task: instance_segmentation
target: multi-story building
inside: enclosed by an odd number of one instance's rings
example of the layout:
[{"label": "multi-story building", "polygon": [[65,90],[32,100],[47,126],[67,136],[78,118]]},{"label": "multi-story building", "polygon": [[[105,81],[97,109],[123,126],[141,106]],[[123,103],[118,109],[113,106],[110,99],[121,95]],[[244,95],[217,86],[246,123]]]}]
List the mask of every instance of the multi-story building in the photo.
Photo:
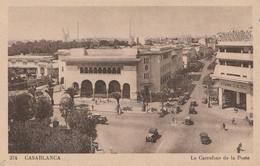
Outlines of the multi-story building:
[{"label": "multi-story building", "polygon": [[215,46],[218,51],[216,58],[217,65],[216,66],[214,72],[211,76],[217,83],[219,94],[219,106],[223,109],[223,105],[238,106],[244,109],[250,113],[254,112],[253,111],[253,47],[252,42],[238,42],[220,42]]},{"label": "multi-story building", "polygon": [[136,99],[137,85],[137,65],[140,60],[136,58],[137,52],[137,48],[113,49],[92,49],[78,48],[76,49],[71,49],[69,55],[64,56],[62,53],[63,59],[59,63],[59,69],[60,81],[64,86],[64,88],[73,87],[80,90],[81,97],[108,97],[110,93],[115,92],[120,92],[124,99],[125,98]]},{"label": "multi-story building", "polygon": [[183,62],[182,55],[183,47],[163,46],[156,46],[158,47],[153,47],[149,49],[144,50],[140,50],[137,56],[140,60],[137,70],[138,70],[137,81],[137,90],[144,89],[152,93],[156,93],[167,87],[167,82],[172,78],[175,76],[176,71],[184,69],[183,68]]},{"label": "multi-story building", "polygon": [[123,98],[137,99],[137,92],[144,89],[152,93],[156,93],[167,87],[167,83],[174,75],[176,71],[182,69],[182,47],[162,46],[153,48],[147,47],[144,49],[133,48],[113,49],[87,49],[83,48],[75,49],[71,49],[70,52],[63,50],[59,56],[59,70],[60,82],[65,86],[63,88],[74,87],[80,90],[80,95],[83,97],[108,97],[110,93],[117,91],[120,92]]}]

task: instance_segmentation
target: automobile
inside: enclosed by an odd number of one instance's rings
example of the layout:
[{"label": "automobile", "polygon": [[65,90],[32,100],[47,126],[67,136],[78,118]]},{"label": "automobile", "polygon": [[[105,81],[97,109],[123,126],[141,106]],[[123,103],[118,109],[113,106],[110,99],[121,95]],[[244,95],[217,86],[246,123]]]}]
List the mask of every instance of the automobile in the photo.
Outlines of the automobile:
[{"label": "automobile", "polygon": [[185,104],[185,100],[183,96],[181,96],[180,98],[179,96],[178,104],[180,105],[184,105]]},{"label": "automobile", "polygon": [[161,118],[168,114],[168,112],[167,108],[163,107],[163,109],[162,107],[158,113],[160,118],[161,116]]},{"label": "automobile", "polygon": [[202,102],[203,104],[207,104],[208,100],[207,102],[208,99],[206,98],[202,98]]},{"label": "automobile", "polygon": [[179,114],[177,113],[181,112],[180,106],[174,106],[171,112],[171,113],[175,114]]},{"label": "automobile", "polygon": [[189,107],[189,114],[197,114],[197,112],[194,107]]},{"label": "automobile", "polygon": [[146,137],[146,142],[151,142],[155,143],[156,141],[160,136],[157,130],[157,128],[150,128],[148,132],[148,135]]},{"label": "automobile", "polygon": [[101,116],[97,118],[97,123],[100,124],[107,124],[107,120],[108,121],[106,117],[102,116]]},{"label": "automobile", "polygon": [[189,100],[190,98],[190,94],[187,92],[184,93],[184,98],[185,100]]},{"label": "automobile", "polygon": [[197,103],[196,100],[192,100],[190,103],[190,107],[195,107],[199,105]]},{"label": "automobile", "polygon": [[194,123],[191,118],[192,117],[187,116],[186,118],[185,116],[185,122],[184,120],[185,125],[193,125]]},{"label": "automobile", "polygon": [[107,124],[107,120],[108,121],[106,117],[104,116],[99,115],[101,114],[95,113],[93,114],[92,114],[90,118],[94,119],[97,124]]},{"label": "automobile", "polygon": [[211,140],[206,132],[201,132],[199,136],[200,136],[200,139],[202,144],[206,144],[207,145],[211,143]]}]

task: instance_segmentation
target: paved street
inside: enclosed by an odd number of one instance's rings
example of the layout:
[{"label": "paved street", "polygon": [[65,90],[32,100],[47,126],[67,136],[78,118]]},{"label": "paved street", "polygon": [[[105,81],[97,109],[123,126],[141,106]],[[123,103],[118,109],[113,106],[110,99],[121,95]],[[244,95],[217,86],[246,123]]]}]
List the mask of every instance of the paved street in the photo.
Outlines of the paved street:
[{"label": "paved street", "polygon": [[[146,113],[141,111],[142,104],[134,101],[124,99],[120,101],[121,106],[131,106],[133,110],[125,112],[121,115],[118,115],[115,111],[116,101],[112,99],[110,103],[105,102],[105,100],[96,105],[95,102],[90,99],[84,98],[75,98],[75,104],[83,103],[91,105],[94,105],[94,112],[100,113],[108,118],[109,125],[97,125],[98,136],[97,140],[102,150],[97,153],[110,153],[112,148],[112,153],[221,153],[235,153],[237,145],[241,142],[243,151],[240,153],[247,153],[252,152],[252,134],[253,130],[251,126],[249,126],[245,119],[246,112],[241,110],[235,113],[232,108],[221,110],[216,106],[208,108],[206,104],[201,103],[202,98],[206,96],[202,83],[203,78],[211,72],[207,67],[211,62],[206,61],[199,80],[193,82],[196,86],[191,95],[191,99],[181,107],[182,111],[178,115],[169,114],[162,118],[161,118],[156,114]],[[55,105],[54,110],[54,116],[59,120],[61,125],[65,125],[64,118],[60,117],[58,106],[62,92],[64,91],[58,91],[56,86],[56,91],[54,94]],[[156,143],[145,142],[145,138],[148,133],[149,128],[156,127],[158,130],[161,137]],[[189,101],[194,99],[200,104],[196,108],[199,114],[188,114]],[[212,143],[208,145],[201,144],[199,134],[202,132],[207,132],[212,141]],[[184,124],[184,117],[189,116],[194,120],[194,125],[188,126]],[[220,129],[221,123],[225,123],[228,130],[226,131]],[[237,124],[233,126],[231,122],[232,118],[236,119]],[[177,124],[173,124],[172,119],[173,115],[177,120]],[[160,103],[152,103],[153,106],[159,107]]]},{"label": "paved street", "polygon": [[[220,110],[217,106],[212,106],[212,108],[208,108],[207,105],[200,102],[203,97],[206,97],[202,84],[203,77],[207,75],[210,71],[206,70],[210,62],[206,62],[200,80],[196,82],[196,87],[190,97],[198,101],[199,105],[196,109],[199,114],[191,115],[188,114],[189,101],[182,108],[182,112],[175,116],[177,119],[177,124],[173,124],[172,121],[173,114],[169,114],[162,118],[155,114],[134,114],[124,113],[122,116],[112,112],[102,112],[101,114],[106,116],[109,120],[109,125],[97,125],[98,135],[98,140],[105,153],[109,153],[109,149],[113,149],[113,152],[118,153],[197,153],[235,153],[237,145],[241,142],[243,145],[243,152],[247,153],[252,152],[252,127],[248,125],[245,119],[245,111],[240,110],[237,114],[231,109]],[[154,127],[158,128],[159,134],[162,135],[160,139],[158,139],[156,143],[145,143],[145,137],[150,127]],[[208,145],[204,145],[200,143],[200,138],[199,136],[200,132],[207,132],[212,140],[212,143]],[[190,116],[196,124],[189,126],[183,124],[185,116]],[[220,129],[220,125],[224,122],[229,130],[225,131]],[[237,124],[233,126],[231,122],[232,118],[236,119]]]}]

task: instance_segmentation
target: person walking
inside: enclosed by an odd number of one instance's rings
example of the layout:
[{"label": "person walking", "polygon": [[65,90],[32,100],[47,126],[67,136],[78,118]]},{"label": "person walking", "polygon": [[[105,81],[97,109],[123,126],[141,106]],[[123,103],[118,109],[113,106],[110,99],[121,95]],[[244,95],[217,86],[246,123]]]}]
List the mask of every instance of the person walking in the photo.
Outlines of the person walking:
[{"label": "person walking", "polygon": [[235,118],[232,119],[232,124],[235,125]]},{"label": "person walking", "polygon": [[239,152],[243,149],[240,148],[242,148],[242,144],[240,143],[239,142],[237,149],[237,153],[241,153]]}]

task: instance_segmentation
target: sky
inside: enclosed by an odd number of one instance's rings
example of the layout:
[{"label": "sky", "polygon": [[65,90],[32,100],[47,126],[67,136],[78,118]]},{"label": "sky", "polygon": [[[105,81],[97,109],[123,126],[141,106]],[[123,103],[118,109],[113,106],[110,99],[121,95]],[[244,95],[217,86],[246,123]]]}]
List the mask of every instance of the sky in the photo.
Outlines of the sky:
[{"label": "sky", "polygon": [[70,39],[77,39],[77,21],[79,21],[79,38],[90,38],[94,37],[109,38],[125,38],[129,37],[129,20],[131,20],[131,31],[133,36],[144,37],[172,37],[184,35],[202,36],[205,35],[213,35],[219,32],[227,31],[233,28],[236,29],[246,29],[252,26],[252,7],[219,7],[211,7],[207,6],[203,7],[178,7],[174,6],[160,7],[90,7],[10,7],[8,11],[8,40],[38,40],[42,39],[49,40],[63,40],[63,29],[69,29],[70,33]]}]

